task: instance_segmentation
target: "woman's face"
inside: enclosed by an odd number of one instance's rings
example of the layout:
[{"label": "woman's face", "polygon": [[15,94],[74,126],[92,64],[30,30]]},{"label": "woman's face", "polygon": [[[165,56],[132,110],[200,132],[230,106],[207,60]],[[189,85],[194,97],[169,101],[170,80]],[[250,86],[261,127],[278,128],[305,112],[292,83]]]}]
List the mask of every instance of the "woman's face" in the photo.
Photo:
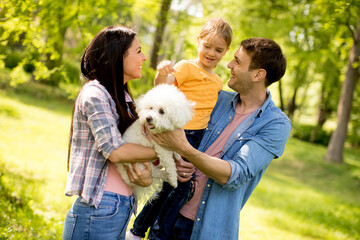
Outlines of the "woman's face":
[{"label": "woman's face", "polygon": [[124,56],[123,64],[124,74],[124,84],[133,79],[141,78],[142,77],[141,73],[143,60],[145,62],[147,58],[141,50],[141,46],[139,41],[136,35],[130,47]]}]

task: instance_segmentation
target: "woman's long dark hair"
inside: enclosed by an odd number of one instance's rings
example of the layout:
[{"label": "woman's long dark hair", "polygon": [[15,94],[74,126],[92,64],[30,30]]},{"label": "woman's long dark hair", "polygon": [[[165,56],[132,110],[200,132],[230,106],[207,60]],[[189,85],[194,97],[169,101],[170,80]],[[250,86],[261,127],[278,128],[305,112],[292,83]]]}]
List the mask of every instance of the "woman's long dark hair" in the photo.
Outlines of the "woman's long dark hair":
[{"label": "woman's long dark hair", "polygon": [[[132,29],[120,26],[109,26],[100,31],[93,39],[87,47],[83,55],[81,63],[81,70],[83,77],[88,81],[97,79],[107,90],[116,104],[116,109],[119,116],[119,121],[118,128],[122,135],[128,127],[136,120],[137,116],[135,111],[135,107],[133,103],[128,103],[128,105],[135,118],[130,115],[127,110],[127,104],[125,100],[125,91],[130,93],[127,84],[124,84],[123,63],[123,58],[127,55],[127,51],[131,46],[136,34]],[[75,106],[74,106],[70,132],[68,152],[68,168],[69,170],[69,165],[71,150],[73,130],[73,123]]]}]

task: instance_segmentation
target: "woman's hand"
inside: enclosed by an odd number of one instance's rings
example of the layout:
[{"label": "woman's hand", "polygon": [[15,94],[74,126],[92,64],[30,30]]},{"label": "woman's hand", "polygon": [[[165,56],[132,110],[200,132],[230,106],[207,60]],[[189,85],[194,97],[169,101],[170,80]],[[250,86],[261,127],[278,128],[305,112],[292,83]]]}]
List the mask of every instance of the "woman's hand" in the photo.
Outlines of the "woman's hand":
[{"label": "woman's hand", "polygon": [[145,169],[141,170],[136,163],[132,163],[132,168],[129,168],[131,167],[125,165],[125,168],[129,177],[129,180],[133,183],[140,186],[145,187],[146,187],[152,184],[153,179],[152,178],[152,170],[149,162],[138,163],[140,164],[143,164],[145,167]]},{"label": "woman's hand", "polygon": [[195,171],[195,169],[194,165],[189,162],[188,162],[181,158],[180,160],[176,160],[176,166],[178,177],[178,181],[182,182],[186,182],[190,180],[192,176]]}]

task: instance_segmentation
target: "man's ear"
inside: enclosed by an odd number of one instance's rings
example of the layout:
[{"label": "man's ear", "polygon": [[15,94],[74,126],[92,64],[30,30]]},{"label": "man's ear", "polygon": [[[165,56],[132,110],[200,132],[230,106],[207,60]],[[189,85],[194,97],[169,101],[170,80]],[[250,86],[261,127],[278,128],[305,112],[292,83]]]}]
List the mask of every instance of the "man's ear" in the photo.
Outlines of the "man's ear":
[{"label": "man's ear", "polygon": [[265,69],[259,68],[261,69],[257,69],[254,77],[254,81],[258,82],[259,81],[265,80],[267,73]]}]

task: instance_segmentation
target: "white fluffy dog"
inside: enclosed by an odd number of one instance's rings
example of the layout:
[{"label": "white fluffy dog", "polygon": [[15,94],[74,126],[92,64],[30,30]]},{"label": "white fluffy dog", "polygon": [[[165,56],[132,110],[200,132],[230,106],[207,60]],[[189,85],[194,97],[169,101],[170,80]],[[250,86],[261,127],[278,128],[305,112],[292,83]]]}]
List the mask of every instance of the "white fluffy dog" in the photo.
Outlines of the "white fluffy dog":
[{"label": "white fluffy dog", "polygon": [[[142,187],[131,183],[123,164],[130,166],[132,164],[124,163],[117,163],[117,168],[125,182],[130,186],[134,186],[134,193],[137,199],[145,200],[154,197],[154,192],[160,192],[162,185],[162,181],[166,181],[174,187],[177,187],[177,175],[174,157],[178,160],[180,156],[176,153],[165,149],[159,145],[145,134],[145,129],[149,129],[154,134],[183,127],[193,116],[193,109],[194,103],[188,101],[183,93],[175,86],[166,84],[162,84],[153,88],[137,100],[136,105],[136,110],[139,117],[125,132],[123,136],[125,141],[138,144],[149,147],[153,147],[158,156],[160,164],[156,166],[152,163],[150,164],[152,168],[153,183],[148,187]],[[145,168],[143,165],[138,163],[139,167]]]}]

